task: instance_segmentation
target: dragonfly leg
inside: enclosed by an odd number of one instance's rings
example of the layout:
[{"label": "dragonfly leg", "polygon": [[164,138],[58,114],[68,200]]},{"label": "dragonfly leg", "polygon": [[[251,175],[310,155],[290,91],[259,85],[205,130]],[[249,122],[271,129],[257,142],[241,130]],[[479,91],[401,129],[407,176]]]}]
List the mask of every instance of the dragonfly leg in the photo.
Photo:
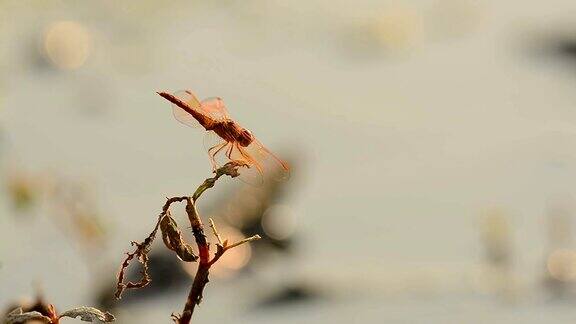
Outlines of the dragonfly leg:
[{"label": "dragonfly leg", "polygon": [[228,143],[227,142],[224,142],[217,144],[209,148],[208,151],[209,154],[212,155],[211,151],[217,148],[219,148],[223,145]]},{"label": "dragonfly leg", "polygon": [[246,166],[250,167],[251,165],[255,166],[259,173],[262,173],[262,168],[259,163],[258,161],[251,157],[249,153],[245,151],[243,147],[242,147],[236,143],[236,147],[240,153],[241,155],[245,160],[244,163],[245,161]]},{"label": "dragonfly leg", "polygon": [[[250,161],[245,154],[245,153],[242,152],[240,148],[239,143],[235,142],[231,148],[230,151],[230,157],[229,155],[230,160],[237,162],[244,166],[249,167],[250,163]],[[237,157],[233,158],[232,156],[234,148],[235,149],[237,149],[241,156],[242,157]]]},{"label": "dragonfly leg", "polygon": [[[229,144],[228,142],[224,142],[211,147],[208,151],[209,156],[214,172],[217,168],[217,164],[215,158],[216,155],[225,147]],[[213,153],[210,151],[215,150]]]},{"label": "dragonfly leg", "polygon": [[251,161],[251,160],[247,154],[242,149],[239,145],[236,145],[236,147],[244,161],[248,163],[252,162]]},{"label": "dragonfly leg", "polygon": [[231,157],[233,149],[236,143],[233,143],[229,146],[231,147],[227,150],[226,155],[231,161],[232,159],[232,157]]}]

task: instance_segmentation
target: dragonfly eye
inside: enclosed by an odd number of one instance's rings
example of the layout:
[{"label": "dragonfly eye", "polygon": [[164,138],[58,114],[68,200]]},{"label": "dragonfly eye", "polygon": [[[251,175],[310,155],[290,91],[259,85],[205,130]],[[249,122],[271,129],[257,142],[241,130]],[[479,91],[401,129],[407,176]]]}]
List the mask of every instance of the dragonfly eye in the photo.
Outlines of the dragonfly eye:
[{"label": "dragonfly eye", "polygon": [[254,139],[254,137],[252,133],[248,130],[247,129],[243,129],[241,132],[241,135],[239,139],[239,143],[243,146],[245,147],[249,145]]}]

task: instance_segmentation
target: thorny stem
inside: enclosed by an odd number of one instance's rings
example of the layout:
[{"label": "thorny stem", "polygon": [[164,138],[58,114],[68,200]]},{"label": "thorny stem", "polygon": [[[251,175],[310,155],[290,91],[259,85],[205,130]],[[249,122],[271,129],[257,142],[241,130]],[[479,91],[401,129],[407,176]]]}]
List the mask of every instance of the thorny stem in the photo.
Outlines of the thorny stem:
[{"label": "thorny stem", "polygon": [[[148,258],[147,254],[159,228],[162,233],[162,237],[166,247],[175,252],[184,261],[190,262],[199,260],[198,268],[181,316],[172,315],[173,320],[178,324],[189,324],[196,305],[199,305],[202,300],[204,288],[209,281],[209,271],[211,266],[228,250],[248,242],[260,239],[258,235],[253,236],[232,244],[228,244],[228,240],[222,240],[213,221],[209,219],[210,225],[218,241],[216,245],[217,249],[212,259],[210,257],[209,248],[202,221],[197,211],[195,203],[200,196],[208,189],[213,187],[216,181],[223,175],[227,175],[233,178],[239,176],[238,167],[246,166],[242,162],[232,161],[214,171],[214,177],[206,179],[196,190],[191,197],[187,196],[168,198],[164,206],[153,231],[142,243],[132,242],[136,247],[135,251],[126,255],[128,255],[122,264],[118,277],[116,296],[118,300],[125,289],[145,287],[151,280],[148,274]],[[198,250],[199,256],[195,255],[190,246],[183,239],[175,221],[171,216],[169,210],[172,203],[186,201],[186,210]],[[143,266],[142,279],[136,283],[124,283],[124,273],[130,262],[136,256]]]}]

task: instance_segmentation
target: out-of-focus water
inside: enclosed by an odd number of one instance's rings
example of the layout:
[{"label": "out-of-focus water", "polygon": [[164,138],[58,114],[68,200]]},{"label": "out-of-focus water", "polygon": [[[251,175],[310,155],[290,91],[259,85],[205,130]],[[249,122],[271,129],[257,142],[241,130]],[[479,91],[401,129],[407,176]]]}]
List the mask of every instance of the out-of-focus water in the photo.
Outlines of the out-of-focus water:
[{"label": "out-of-focus water", "polygon": [[[93,276],[114,271],[130,241],[146,237],[166,196],[187,194],[209,174],[209,164],[202,147],[202,134],[174,122],[168,104],[154,91],[192,88],[200,97],[221,96],[233,115],[279,155],[289,156],[295,167],[285,202],[298,220],[299,243],[291,256],[277,257],[236,281],[211,281],[198,314],[198,322],[307,323],[389,322],[396,323],[539,323],[545,321],[568,323],[576,314],[572,298],[551,299],[543,283],[548,251],[558,246],[549,238],[547,214],[551,204],[573,205],[576,174],[576,119],[573,63],[538,50],[548,38],[575,35],[576,2],[565,0],[543,2],[440,0],[432,1],[332,1],[286,2],[238,1],[165,4],[158,2],[73,2],[0,1],[0,125],[2,132],[2,164],[5,180],[16,170],[80,180],[95,193],[100,212],[110,228],[107,247],[90,255],[91,264],[78,255],[84,251],[57,226],[46,210],[31,212],[32,221],[17,217],[4,196],[0,221],[0,303],[33,293],[32,282],[40,282],[47,296],[61,308],[92,302]],[[498,268],[504,279],[492,280],[482,238],[482,219],[493,210],[500,210],[508,229],[502,235],[509,243],[509,264]],[[87,47],[87,57],[73,56],[60,47],[55,57],[80,67],[62,68],[42,51],[44,35],[56,21],[75,21],[83,27],[72,43]],[[166,322],[170,313],[181,311],[187,286],[180,293],[125,309],[121,322]],[[306,282],[321,296],[308,302],[268,307],[255,306],[270,293],[289,282]],[[216,200],[218,190],[235,186],[227,179],[201,201],[200,210]],[[570,225],[565,240],[559,243],[561,248],[574,249]]]}]

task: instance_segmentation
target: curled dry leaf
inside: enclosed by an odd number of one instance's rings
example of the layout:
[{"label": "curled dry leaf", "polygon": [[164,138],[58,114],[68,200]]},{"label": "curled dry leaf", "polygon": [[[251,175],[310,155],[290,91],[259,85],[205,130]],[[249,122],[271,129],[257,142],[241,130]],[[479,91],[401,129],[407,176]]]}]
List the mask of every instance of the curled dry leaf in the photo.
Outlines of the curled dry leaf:
[{"label": "curled dry leaf", "polygon": [[240,174],[238,170],[241,167],[247,167],[247,165],[240,161],[230,161],[223,166],[218,169],[214,171],[215,175],[214,177],[206,179],[203,184],[201,184],[193,194],[192,199],[195,202],[199,198],[202,193],[208,189],[213,187],[215,183],[221,176],[226,175],[230,176],[232,178],[238,177]]},{"label": "curled dry leaf", "polygon": [[112,322],[116,319],[113,315],[108,312],[103,312],[95,308],[91,307],[83,306],[79,306],[81,307],[74,308],[65,312],[60,315],[60,318],[65,317],[75,318],[79,316],[82,321],[92,322],[96,320],[103,322]]},{"label": "curled dry leaf", "polygon": [[17,308],[9,313],[6,318],[6,324],[20,324],[25,323],[28,321],[39,321],[45,323],[51,323],[51,318],[47,317],[36,311],[27,312],[23,312],[22,308]]},{"label": "curled dry leaf", "polygon": [[225,175],[223,174],[228,175],[233,178],[238,177],[239,175],[239,167],[249,167],[244,162],[240,161],[231,161],[227,163],[224,166],[217,170],[216,169],[216,174]]},{"label": "curled dry leaf", "polygon": [[162,219],[160,224],[160,228],[162,233],[163,242],[167,248],[175,252],[182,261],[189,262],[194,262],[199,258],[195,254],[191,246],[185,242],[175,220],[171,217],[169,212],[166,212]]}]

